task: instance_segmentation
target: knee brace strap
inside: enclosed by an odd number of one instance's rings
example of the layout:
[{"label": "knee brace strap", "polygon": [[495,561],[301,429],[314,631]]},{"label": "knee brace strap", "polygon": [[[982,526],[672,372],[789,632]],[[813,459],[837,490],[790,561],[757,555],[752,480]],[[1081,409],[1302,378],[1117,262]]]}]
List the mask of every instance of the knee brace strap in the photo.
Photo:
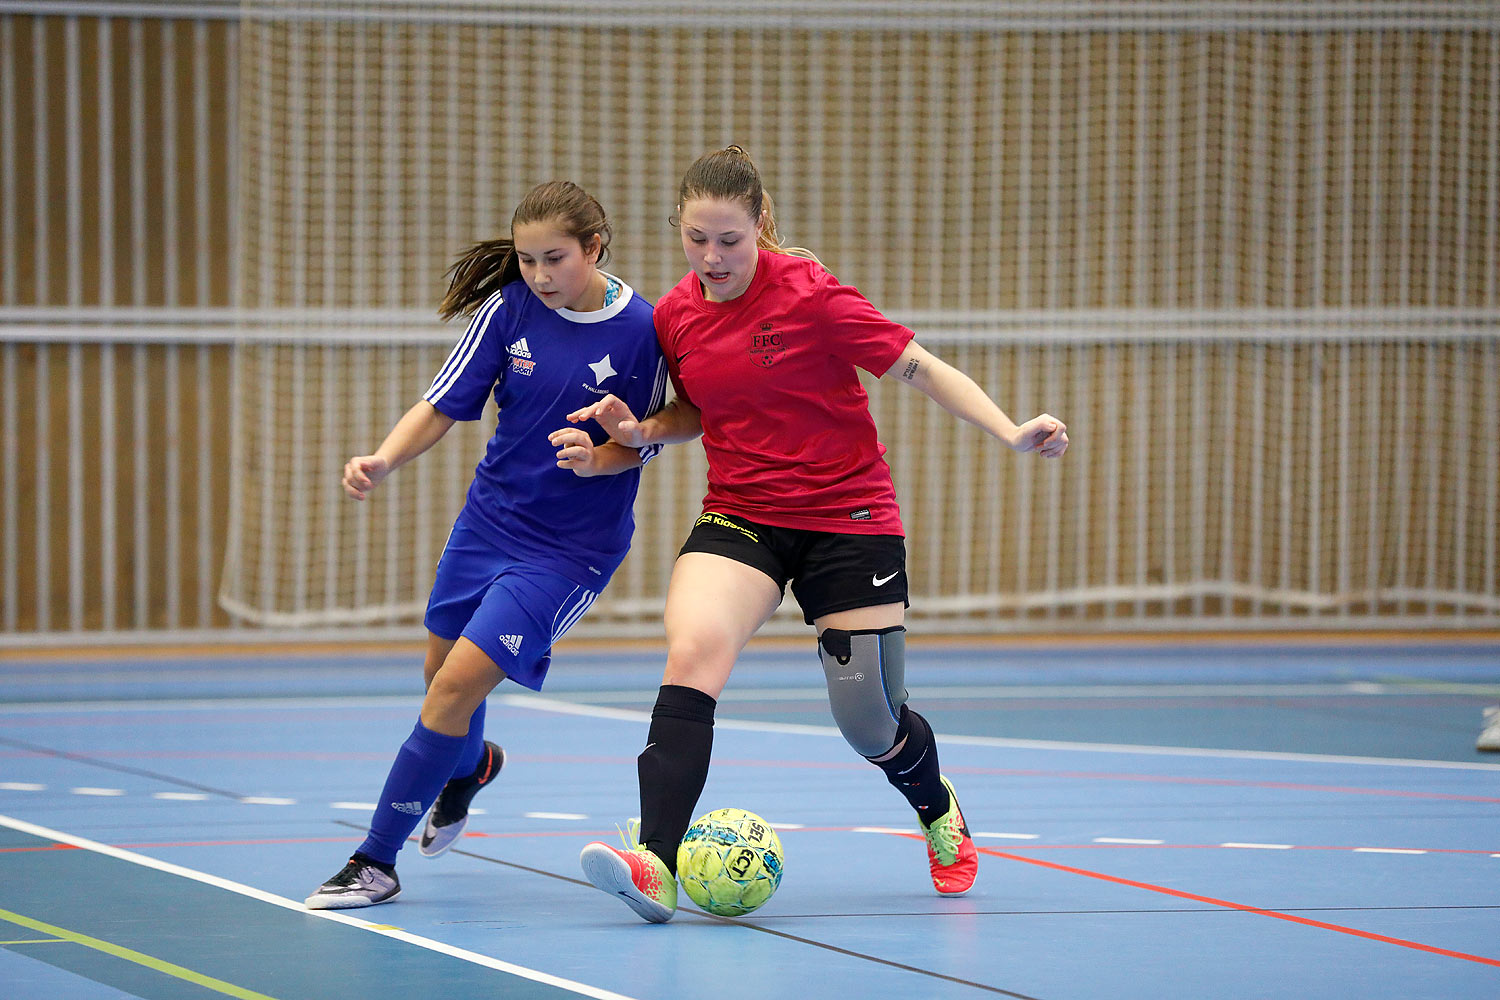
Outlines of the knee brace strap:
[{"label": "knee brace strap", "polygon": [[887,753],[895,743],[901,708],[908,696],[904,684],[904,627],[897,626],[886,629],[846,631],[826,628],[819,638],[819,650],[829,693],[830,708],[836,722],[849,744],[863,756],[872,757]]}]

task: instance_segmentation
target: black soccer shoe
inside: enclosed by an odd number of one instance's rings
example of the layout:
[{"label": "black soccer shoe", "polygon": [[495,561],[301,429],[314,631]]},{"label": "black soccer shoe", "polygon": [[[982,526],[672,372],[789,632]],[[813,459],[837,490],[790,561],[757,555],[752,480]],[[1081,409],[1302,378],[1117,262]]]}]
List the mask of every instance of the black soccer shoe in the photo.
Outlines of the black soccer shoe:
[{"label": "black soccer shoe", "polygon": [[463,831],[467,823],[469,806],[477,792],[495,779],[504,765],[505,757],[503,749],[493,742],[485,741],[483,755],[474,772],[467,777],[450,779],[440,793],[428,815],[419,843],[419,853],[426,857],[436,857],[447,851]]}]

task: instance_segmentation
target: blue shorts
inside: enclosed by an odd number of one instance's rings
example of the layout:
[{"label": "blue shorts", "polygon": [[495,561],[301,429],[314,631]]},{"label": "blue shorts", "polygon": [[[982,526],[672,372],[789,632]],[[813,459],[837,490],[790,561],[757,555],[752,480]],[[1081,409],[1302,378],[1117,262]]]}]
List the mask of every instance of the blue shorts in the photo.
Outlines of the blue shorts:
[{"label": "blue shorts", "polygon": [[511,559],[498,547],[461,522],[454,526],[439,562],[424,621],[428,630],[440,638],[454,640],[461,636],[473,642],[514,681],[539,692],[550,666],[551,645],[579,620],[598,594],[556,573]]}]

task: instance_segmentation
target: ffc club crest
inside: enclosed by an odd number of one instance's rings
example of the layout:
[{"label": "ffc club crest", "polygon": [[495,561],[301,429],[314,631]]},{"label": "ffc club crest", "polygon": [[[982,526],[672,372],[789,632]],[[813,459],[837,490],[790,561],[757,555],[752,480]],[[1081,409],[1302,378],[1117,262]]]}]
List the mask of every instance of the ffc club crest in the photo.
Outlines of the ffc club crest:
[{"label": "ffc club crest", "polygon": [[762,322],[758,331],[752,334],[748,353],[756,363],[763,367],[770,368],[779,361],[785,349],[781,333],[774,330],[770,322]]}]

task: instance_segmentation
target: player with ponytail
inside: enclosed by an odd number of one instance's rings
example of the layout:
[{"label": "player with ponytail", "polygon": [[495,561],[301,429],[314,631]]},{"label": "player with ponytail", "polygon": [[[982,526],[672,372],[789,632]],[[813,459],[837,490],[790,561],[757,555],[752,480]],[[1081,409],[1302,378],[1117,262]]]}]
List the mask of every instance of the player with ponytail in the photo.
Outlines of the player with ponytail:
[{"label": "player with ponytail", "polygon": [[670,920],[676,905],[675,855],[709,773],[715,704],[744,645],[779,606],[788,582],[816,636],[832,712],[844,736],[911,804],[926,838],[931,879],[937,893],[956,896],[970,889],[978,857],[951,784],[939,771],[936,737],[925,719],[907,706],[904,683],[905,535],[891,477],[857,369],[913,387],[1014,450],[1058,458],[1069,445],[1064,423],[1045,413],[1017,425],[969,377],[918,346],[912,331],[884,317],[853,287],[842,284],[806,250],[781,245],[773,204],[750,157],[736,145],[700,156],[682,177],[675,220],[691,272],[656,306],[655,325],[680,400],[692,405],[638,421],[628,406],[608,397],[571,418],[600,421],[622,445],[645,446],[702,437],[708,464],[708,493],[673,570],[666,608],[667,662],[638,771],[642,812],[638,843],[623,851],[598,842],[584,848],[581,861],[588,879],[651,921]]},{"label": "player with ponytail", "polygon": [[425,618],[428,636],[424,673],[428,686],[418,719],[390,769],[366,837],[344,867],[305,900],[314,909],[360,907],[390,901],[401,891],[394,868],[397,853],[426,815],[419,851],[427,857],[442,854],[464,829],[473,795],[498,775],[505,753],[484,737],[485,697],[505,678],[539,691],[549,669],[552,644],[588,609],[629,550],[640,468],[659,448],[616,445],[597,426],[587,430],[566,420],[572,411],[610,393],[653,415],[661,408],[667,377],[654,332],[651,305],[599,266],[607,260],[611,229],[603,207],[578,185],[560,180],[534,187],[516,207],[508,237],[476,244],[450,269],[451,285],[438,310],[443,317],[473,317],[423,397],[400,419],[374,454],[352,457],[343,469],[343,489],[363,501],[390,473],[434,445],[457,420],[477,420],[489,409],[497,425],[439,560]]}]

